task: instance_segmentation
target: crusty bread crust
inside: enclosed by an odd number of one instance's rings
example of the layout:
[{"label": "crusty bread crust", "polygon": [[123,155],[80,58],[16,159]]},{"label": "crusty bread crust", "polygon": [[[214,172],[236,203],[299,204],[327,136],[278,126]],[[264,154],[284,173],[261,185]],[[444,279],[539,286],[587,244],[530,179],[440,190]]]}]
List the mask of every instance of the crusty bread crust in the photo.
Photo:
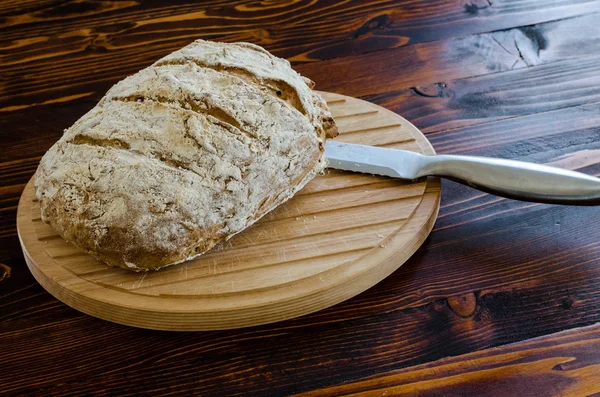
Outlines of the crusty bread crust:
[{"label": "crusty bread crust", "polygon": [[35,175],[36,195],[40,202],[42,219],[56,229],[61,236],[78,247],[110,265],[138,271],[156,269],[181,262],[202,254],[218,243],[238,233],[292,196],[325,167],[323,140],[338,133],[325,101],[308,86],[313,83],[293,71],[287,61],[273,56],[259,46],[246,43],[225,44],[199,40],[114,85],[96,106],[76,122],[44,156]]}]

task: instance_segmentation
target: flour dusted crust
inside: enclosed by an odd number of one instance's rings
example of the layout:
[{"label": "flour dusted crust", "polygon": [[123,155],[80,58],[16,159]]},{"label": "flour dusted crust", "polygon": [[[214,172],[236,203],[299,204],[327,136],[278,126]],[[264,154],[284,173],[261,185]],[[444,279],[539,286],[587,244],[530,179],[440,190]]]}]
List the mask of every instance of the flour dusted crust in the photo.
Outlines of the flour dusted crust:
[{"label": "flour dusted crust", "polygon": [[187,260],[204,253],[220,241],[230,238],[291,197],[325,167],[323,140],[338,133],[324,100],[311,90],[312,82],[293,71],[287,61],[273,56],[260,47],[246,43],[225,44],[199,40],[114,85],[96,106],[76,122],[44,156],[35,175],[36,195],[40,202],[42,219],[56,229],[63,238],[110,265],[136,270],[155,269]]}]

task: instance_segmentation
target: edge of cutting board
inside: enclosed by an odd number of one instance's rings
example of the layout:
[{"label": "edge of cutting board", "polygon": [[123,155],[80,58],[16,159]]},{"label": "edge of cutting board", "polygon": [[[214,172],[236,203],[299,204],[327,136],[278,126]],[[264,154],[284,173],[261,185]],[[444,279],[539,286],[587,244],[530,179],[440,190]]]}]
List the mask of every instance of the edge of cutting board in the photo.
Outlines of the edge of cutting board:
[{"label": "edge of cutting board", "polygon": [[[34,196],[33,178],[29,181],[20,199],[17,216],[17,229],[26,262],[34,277],[47,291],[66,304],[87,314],[121,324],[152,329],[186,331],[228,329],[264,324],[293,318],[317,311],[349,299],[378,283],[406,262],[425,240],[433,227],[438,213],[441,187],[438,178],[409,183],[378,177],[334,171],[327,175],[318,177],[295,197],[220,248],[192,261],[157,272],[133,274],[122,269],[109,268],[77,250],[58,236],[39,219],[39,207]],[[405,119],[388,110],[368,102],[336,94],[323,93],[341,129],[340,141],[389,146],[433,154],[434,150],[423,134]],[[358,216],[356,225],[350,224],[339,230],[327,230],[336,225],[333,216],[355,215],[357,210],[371,215]],[[400,208],[393,214],[396,219],[379,226],[388,213],[386,201],[380,201],[384,194],[400,196],[389,201]],[[283,230],[288,234],[280,241],[269,236],[268,231]],[[318,198],[339,195],[339,208]],[[359,250],[351,248],[349,235],[365,246]],[[197,292],[194,283],[210,289]],[[333,248],[338,240],[349,247]],[[322,256],[311,256],[316,252],[321,254],[319,244],[324,244]],[[294,242],[311,250],[295,249]],[[263,241],[254,247],[251,241]],[[343,218],[349,223],[355,218]]]}]

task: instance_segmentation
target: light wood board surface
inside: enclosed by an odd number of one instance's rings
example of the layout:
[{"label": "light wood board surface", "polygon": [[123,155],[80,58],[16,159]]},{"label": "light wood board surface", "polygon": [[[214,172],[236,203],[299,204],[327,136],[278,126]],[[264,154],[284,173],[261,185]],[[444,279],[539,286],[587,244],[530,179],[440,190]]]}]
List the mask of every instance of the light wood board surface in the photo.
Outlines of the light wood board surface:
[{"label": "light wood board surface", "polygon": [[[25,258],[32,273],[41,285],[61,301],[85,313],[114,322],[145,328],[169,330],[201,330],[226,329],[264,324],[300,316],[337,304],[373,286],[402,265],[419,247],[432,229],[439,208],[440,184],[435,178],[413,183],[375,176],[329,170],[316,178],[293,198],[266,216],[250,228],[198,258],[157,272],[135,273],[120,268],[111,268],[80,251],[57,235],[52,228],[41,221],[39,207],[34,195],[33,180],[29,182],[20,200],[17,218],[18,231]],[[323,93],[340,129],[339,141],[389,147],[433,154],[433,149],[424,136],[406,120],[392,112],[371,103],[337,94]]]}]

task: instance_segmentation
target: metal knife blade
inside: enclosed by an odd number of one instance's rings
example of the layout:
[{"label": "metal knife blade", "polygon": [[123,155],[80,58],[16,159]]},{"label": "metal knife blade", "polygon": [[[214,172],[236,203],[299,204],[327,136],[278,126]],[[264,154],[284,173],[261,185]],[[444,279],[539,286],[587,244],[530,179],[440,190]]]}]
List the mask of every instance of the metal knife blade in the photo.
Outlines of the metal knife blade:
[{"label": "metal knife blade", "polygon": [[404,179],[416,179],[423,162],[423,155],[408,151],[355,144],[344,143],[328,140],[325,145],[325,155],[328,161],[330,168],[363,173],[387,176]]}]

